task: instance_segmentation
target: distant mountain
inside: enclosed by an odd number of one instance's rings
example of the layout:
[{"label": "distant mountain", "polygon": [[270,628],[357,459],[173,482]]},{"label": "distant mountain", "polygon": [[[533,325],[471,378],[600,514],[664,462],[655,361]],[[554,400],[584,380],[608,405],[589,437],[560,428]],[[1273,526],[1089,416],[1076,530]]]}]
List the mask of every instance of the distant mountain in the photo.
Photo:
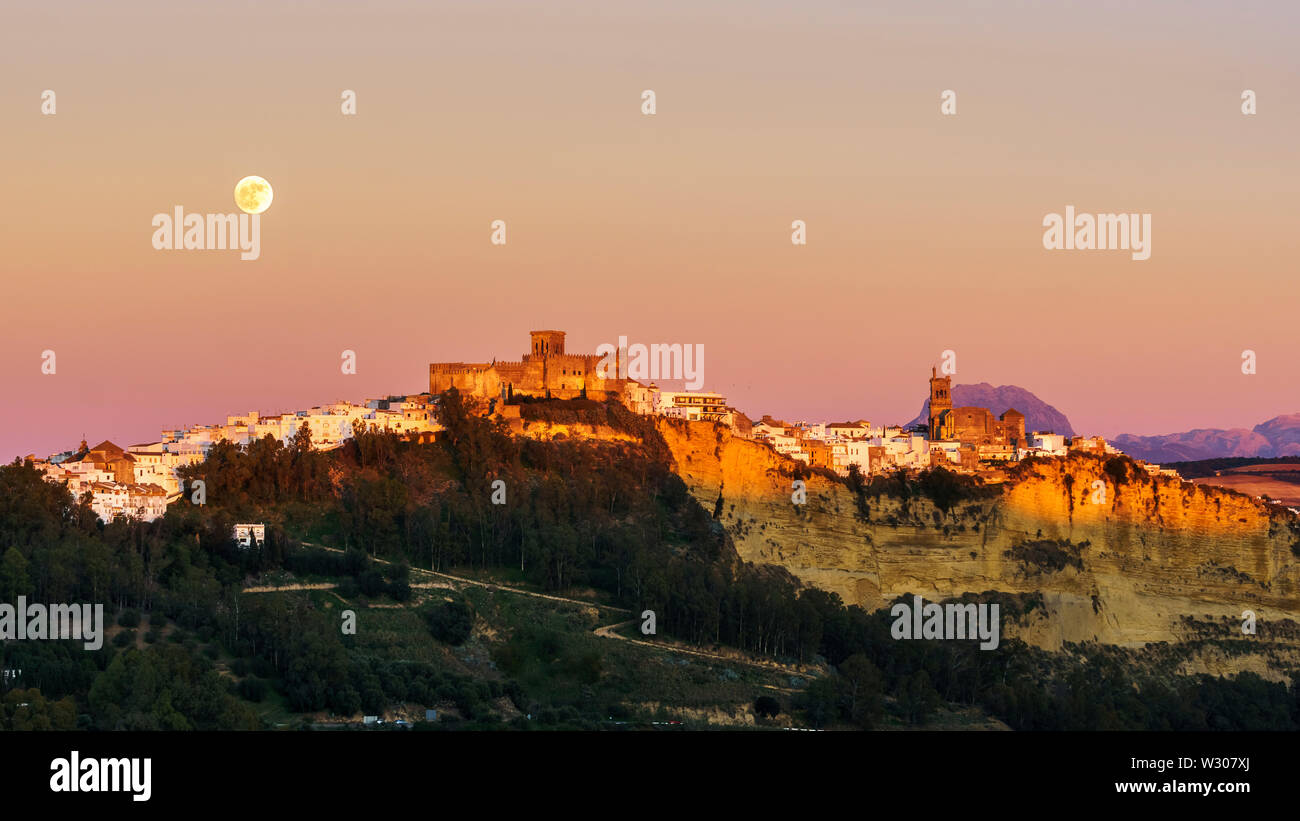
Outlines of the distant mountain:
[{"label": "distant mountain", "polygon": [[[994,386],[986,382],[976,384],[952,386],[953,407],[971,406],[988,408],[996,415],[1000,415],[1012,407],[1025,415],[1026,432],[1041,431],[1073,436],[1074,432],[1066,416],[1056,408],[1044,402],[1026,389],[1012,385]],[[929,417],[929,401],[927,397],[918,416],[909,425],[927,424]]]},{"label": "distant mountain", "polygon": [[1178,433],[1150,436],[1120,435],[1112,441],[1116,447],[1133,457],[1157,463],[1231,457],[1269,457],[1300,455],[1300,414],[1287,414],[1268,420],[1249,430],[1244,428],[1226,429],[1199,429]]},{"label": "distant mountain", "polygon": [[1254,432],[1265,437],[1272,444],[1274,451],[1271,455],[1276,456],[1288,456],[1300,454],[1300,414],[1287,414],[1275,417],[1255,426]]}]

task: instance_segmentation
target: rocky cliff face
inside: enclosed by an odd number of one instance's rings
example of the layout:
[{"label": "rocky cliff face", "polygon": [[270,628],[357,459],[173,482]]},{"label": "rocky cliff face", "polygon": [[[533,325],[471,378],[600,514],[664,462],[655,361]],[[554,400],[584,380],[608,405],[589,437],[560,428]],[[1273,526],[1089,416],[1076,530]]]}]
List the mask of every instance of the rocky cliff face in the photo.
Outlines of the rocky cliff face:
[{"label": "rocky cliff face", "polygon": [[721,519],[744,560],[782,565],[806,582],[839,593],[845,601],[876,609],[899,595],[911,593],[934,599],[990,590],[1040,595],[1045,606],[1007,631],[1046,649],[1059,649],[1064,642],[1096,641],[1133,647],[1153,642],[1191,640],[1212,621],[1240,639],[1241,612],[1252,609],[1262,624],[1300,620],[1300,562],[1292,548],[1300,536],[1300,523],[1283,509],[1219,489],[1107,468],[1105,459],[1084,455],[1032,463],[988,498],[959,502],[946,513],[926,499],[866,498],[866,516],[846,486],[817,475],[806,479],[807,503],[797,508],[791,501],[794,462],[759,444],[708,424],[660,422],[660,430],[672,452],[677,472],[708,511],[722,498]]}]

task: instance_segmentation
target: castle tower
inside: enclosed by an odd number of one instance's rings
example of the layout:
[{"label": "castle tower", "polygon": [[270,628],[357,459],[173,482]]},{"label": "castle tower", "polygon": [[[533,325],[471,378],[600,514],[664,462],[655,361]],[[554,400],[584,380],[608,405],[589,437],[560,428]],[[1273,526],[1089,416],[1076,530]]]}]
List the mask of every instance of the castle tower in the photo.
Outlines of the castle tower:
[{"label": "castle tower", "polygon": [[552,330],[530,331],[531,343],[531,356],[542,358],[564,354],[565,332]]},{"label": "castle tower", "polygon": [[942,423],[944,415],[952,409],[951,388],[951,376],[937,377],[937,369],[932,367],[932,376],[930,380],[929,419],[929,437],[932,441],[942,439]]},{"label": "castle tower", "polygon": [[551,358],[564,355],[565,332],[553,330],[537,330],[530,332],[531,342],[531,359],[540,362],[540,386],[546,398],[551,398],[551,385],[552,371]]}]

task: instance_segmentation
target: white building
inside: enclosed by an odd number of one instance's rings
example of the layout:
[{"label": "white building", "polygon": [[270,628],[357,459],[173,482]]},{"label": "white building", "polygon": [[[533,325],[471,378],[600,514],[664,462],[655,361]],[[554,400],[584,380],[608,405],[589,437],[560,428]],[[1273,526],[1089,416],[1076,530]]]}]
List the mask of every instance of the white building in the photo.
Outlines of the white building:
[{"label": "white building", "polygon": [[843,475],[847,475],[851,465],[856,465],[863,476],[869,475],[871,471],[870,458],[870,445],[869,441],[854,438],[850,438],[843,441],[832,443],[835,465],[835,470]]},{"label": "white building", "polygon": [[696,421],[714,421],[732,426],[731,414],[728,409],[726,399],[723,395],[712,392],[683,392],[659,391],[655,396],[655,412],[660,415]]},{"label": "white building", "polygon": [[818,423],[798,422],[794,426],[800,433],[803,437],[816,440],[825,440],[827,437],[827,427],[825,423]]},{"label": "white building", "polygon": [[262,545],[265,541],[265,523],[240,523],[234,525],[234,539],[243,548]]},{"label": "white building", "polygon": [[940,453],[950,463],[956,465],[961,465],[961,443],[956,441],[930,441],[929,446],[931,453]]},{"label": "white building", "polygon": [[78,499],[96,483],[115,483],[118,477],[111,471],[96,467],[92,461],[66,461],[57,465],[45,466],[46,478],[57,482],[66,480],[69,491]]},{"label": "white building", "polygon": [[129,446],[126,450],[135,460],[134,471],[136,484],[153,484],[162,488],[170,499],[180,494],[179,468],[200,462],[204,459],[208,445],[200,442],[178,441],[169,442],[161,441]]},{"label": "white building", "polygon": [[1053,456],[1065,456],[1068,452],[1068,443],[1064,435],[1047,432],[1033,432],[1030,437],[1031,449],[1038,452],[1042,455]]},{"label": "white building", "polygon": [[624,399],[629,409],[636,413],[644,415],[650,415],[656,413],[655,401],[659,391],[658,387],[653,383],[647,386],[632,380],[624,392]]},{"label": "white building", "polygon": [[859,420],[855,422],[832,423],[825,426],[826,436],[831,439],[863,440],[870,437],[872,432],[870,424],[867,420]]},{"label": "white building", "polygon": [[777,453],[792,456],[801,451],[800,442],[796,437],[781,434],[779,435],[770,435],[765,438]]},{"label": "white building", "polygon": [[167,494],[162,487],[152,484],[127,484],[116,482],[94,482],[90,488],[92,494],[91,507],[101,520],[108,522],[119,516],[147,521],[151,521],[165,515],[167,502]]},{"label": "white building", "polygon": [[907,432],[898,427],[885,428],[885,435],[867,440],[873,445],[883,448],[882,462],[891,466],[915,469],[921,469],[929,466],[930,442],[920,434]]}]

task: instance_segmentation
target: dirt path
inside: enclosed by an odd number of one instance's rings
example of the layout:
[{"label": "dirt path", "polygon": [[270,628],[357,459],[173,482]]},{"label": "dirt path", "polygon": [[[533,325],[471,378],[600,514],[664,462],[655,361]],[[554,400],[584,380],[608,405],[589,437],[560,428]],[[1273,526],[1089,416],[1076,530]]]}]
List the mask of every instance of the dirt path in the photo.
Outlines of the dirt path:
[{"label": "dirt path", "polygon": [[[631,620],[596,628],[593,633],[599,637],[617,640],[662,651],[695,656],[725,663],[741,664],[765,670],[812,679],[814,675],[798,668],[773,661],[757,660],[681,646],[675,643],[645,641],[620,635],[617,630],[637,621]],[[411,567],[411,572],[439,577],[453,583],[441,582],[411,583],[411,588],[454,588],[455,583],[483,587],[493,591],[498,591],[632,615],[632,610],[587,601],[541,593],[419,568]],[[336,584],[310,584],[279,587],[246,588],[244,592],[271,592],[291,590],[324,589],[337,588]],[[336,552],[344,551],[303,541],[303,545]],[[392,564],[385,560],[373,558],[378,563]],[[388,607],[400,607],[404,605],[388,605]],[[770,688],[785,691],[786,688]]]},{"label": "dirt path", "polygon": [[294,591],[313,590],[327,590],[336,588],[338,584],[330,583],[312,583],[308,584],[294,584],[279,586],[268,585],[243,588],[241,592],[246,593],[260,593]]},{"label": "dirt path", "polygon": [[[501,591],[553,601],[601,609],[619,613],[632,614],[628,609],[587,601],[551,595],[468,578],[415,567],[410,567],[411,572],[445,579],[455,583],[478,586],[497,591]],[[431,583],[412,583],[411,588],[430,588],[437,587],[448,588],[452,585]],[[306,542],[301,542],[305,546],[315,547],[334,552],[343,552],[342,550]],[[373,561],[384,564],[391,564],[391,562],[372,557]],[[292,589],[287,587],[279,589]]]},{"label": "dirt path", "polygon": [[627,637],[618,633],[618,629],[637,622],[633,619],[619,623],[597,628],[594,632],[599,637],[614,639],[663,651],[696,656],[720,662],[741,664],[762,669],[771,672],[779,672],[811,679],[816,677],[798,668],[773,661],[762,661],[692,648],[683,647],[675,643],[646,641]]}]

